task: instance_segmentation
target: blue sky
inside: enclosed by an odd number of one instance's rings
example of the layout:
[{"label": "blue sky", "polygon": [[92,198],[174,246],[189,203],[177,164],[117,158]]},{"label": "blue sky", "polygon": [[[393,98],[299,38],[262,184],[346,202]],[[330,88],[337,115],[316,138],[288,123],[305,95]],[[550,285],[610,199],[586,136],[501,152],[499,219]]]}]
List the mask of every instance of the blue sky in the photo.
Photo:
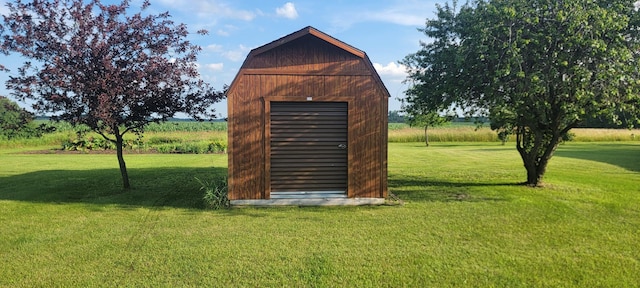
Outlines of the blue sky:
[{"label": "blue sky", "polygon": [[[430,1],[400,0],[396,1],[366,0],[330,0],[326,1],[308,0],[278,1],[222,0],[152,0],[149,12],[156,13],[169,11],[174,21],[184,23],[194,32],[200,29],[207,29],[210,35],[200,36],[194,33],[191,40],[203,48],[198,60],[201,76],[215,87],[220,88],[225,84],[230,84],[250,50],[263,45],[307,26],[312,26],[367,53],[390,93],[390,110],[400,110],[400,104],[397,98],[403,97],[403,92],[407,87],[401,82],[405,77],[404,69],[397,62],[405,56],[418,50],[420,40],[427,40],[416,28],[424,27],[425,18],[433,18],[436,4],[444,1]],[[216,105],[216,110],[222,117],[226,117],[226,102]],[[18,63],[20,59],[4,58],[3,63],[11,68],[12,63]],[[142,0],[132,0],[132,11],[137,12]],[[0,0],[0,12],[6,11],[5,0]],[[10,95],[0,84],[0,95]],[[4,82],[8,76],[0,74],[0,81]],[[119,1],[102,0],[106,3]],[[28,104],[18,103],[25,108]]]}]

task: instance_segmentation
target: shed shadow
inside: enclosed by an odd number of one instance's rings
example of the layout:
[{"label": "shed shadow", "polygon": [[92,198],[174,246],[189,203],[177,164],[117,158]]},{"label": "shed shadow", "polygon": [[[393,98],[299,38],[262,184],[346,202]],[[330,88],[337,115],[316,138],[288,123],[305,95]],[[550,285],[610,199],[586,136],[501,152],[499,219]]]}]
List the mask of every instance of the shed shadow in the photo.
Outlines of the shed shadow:
[{"label": "shed shadow", "polygon": [[141,207],[154,208],[171,207],[175,208],[198,209],[205,208],[203,197],[204,193],[201,189],[202,185],[195,178],[209,181],[223,177],[227,175],[227,168],[218,167],[204,168],[170,167],[166,168],[140,169],[128,169],[132,188],[127,190],[123,189],[119,169],[73,170],[48,170],[38,171],[2,178],[2,184],[0,188],[0,200],[6,200],[56,204],[79,203],[102,205],[117,205],[125,209],[133,209]]},{"label": "shed shadow", "polygon": [[[399,175],[390,175],[388,182],[390,191],[401,199],[405,201],[434,202],[475,202],[498,201],[509,201],[510,199],[507,195],[480,193],[482,192],[473,191],[472,187],[499,187],[504,186],[523,187],[521,183],[512,182],[492,183],[462,182],[455,182],[445,181],[438,179],[420,178],[416,178]],[[409,187],[420,187],[418,191]]]}]

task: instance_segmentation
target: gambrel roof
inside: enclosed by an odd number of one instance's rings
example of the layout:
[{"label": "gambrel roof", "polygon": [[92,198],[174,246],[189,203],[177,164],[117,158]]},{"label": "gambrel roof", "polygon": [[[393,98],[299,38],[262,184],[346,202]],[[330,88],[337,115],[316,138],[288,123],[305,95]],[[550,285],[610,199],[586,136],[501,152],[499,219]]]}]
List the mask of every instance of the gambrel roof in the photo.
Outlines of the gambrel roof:
[{"label": "gambrel roof", "polygon": [[230,86],[230,91],[232,91],[237,80],[243,73],[243,69],[248,68],[248,63],[251,63],[254,58],[259,55],[276,49],[290,43],[304,39],[308,39],[307,36],[312,36],[322,41],[361,59],[363,63],[380,88],[381,91],[386,94],[387,97],[391,97],[389,93],[372,63],[365,52],[337,39],[311,26],[309,26],[278,39],[259,47],[252,49],[245,60],[238,74]]}]

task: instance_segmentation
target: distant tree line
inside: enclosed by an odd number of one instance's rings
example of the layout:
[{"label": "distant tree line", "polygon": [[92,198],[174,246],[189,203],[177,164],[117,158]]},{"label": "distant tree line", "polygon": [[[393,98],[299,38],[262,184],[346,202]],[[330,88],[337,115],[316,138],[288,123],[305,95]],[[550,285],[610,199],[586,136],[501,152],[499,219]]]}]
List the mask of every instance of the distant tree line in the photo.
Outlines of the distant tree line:
[{"label": "distant tree line", "polygon": [[394,110],[388,112],[388,123],[405,123],[405,117],[402,113],[401,115],[401,111]]},{"label": "distant tree line", "polygon": [[[578,128],[599,128],[622,129],[629,127],[629,122],[634,121],[631,116],[622,114],[617,117],[622,122],[616,123],[604,117],[590,117],[579,123]],[[400,111],[396,110],[388,111],[388,123],[408,123],[409,118]],[[469,119],[465,117],[454,117],[450,122],[468,122],[485,123],[485,124],[490,122],[489,118],[485,117],[481,117],[476,119]]]}]

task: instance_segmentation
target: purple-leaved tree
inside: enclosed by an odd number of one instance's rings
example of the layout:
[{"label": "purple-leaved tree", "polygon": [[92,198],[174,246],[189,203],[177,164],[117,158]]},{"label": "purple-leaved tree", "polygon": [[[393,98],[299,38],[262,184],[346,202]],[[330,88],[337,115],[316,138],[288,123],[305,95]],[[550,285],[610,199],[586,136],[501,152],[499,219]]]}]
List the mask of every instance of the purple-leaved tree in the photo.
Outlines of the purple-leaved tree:
[{"label": "purple-leaved tree", "polygon": [[[156,15],[143,13],[150,3],[145,0],[137,14],[129,13],[130,1],[125,0],[116,5],[106,5],[97,0],[85,1],[81,0],[27,1],[14,0],[7,3],[8,11],[2,23],[2,51],[21,55],[27,60],[7,82],[7,86],[17,100],[32,100],[34,111],[53,115],[54,119],[67,121],[75,125],[83,124],[115,144],[124,188],[130,188],[127,170],[123,156],[123,135],[128,132],[142,133],[146,124],[165,121],[177,113],[185,113],[197,119],[212,119],[215,111],[210,106],[225,97],[224,92],[213,89],[201,79],[196,65],[197,55],[201,48],[187,41],[189,33],[186,26],[172,22],[168,12]],[[206,34],[205,30],[197,34]]]}]

